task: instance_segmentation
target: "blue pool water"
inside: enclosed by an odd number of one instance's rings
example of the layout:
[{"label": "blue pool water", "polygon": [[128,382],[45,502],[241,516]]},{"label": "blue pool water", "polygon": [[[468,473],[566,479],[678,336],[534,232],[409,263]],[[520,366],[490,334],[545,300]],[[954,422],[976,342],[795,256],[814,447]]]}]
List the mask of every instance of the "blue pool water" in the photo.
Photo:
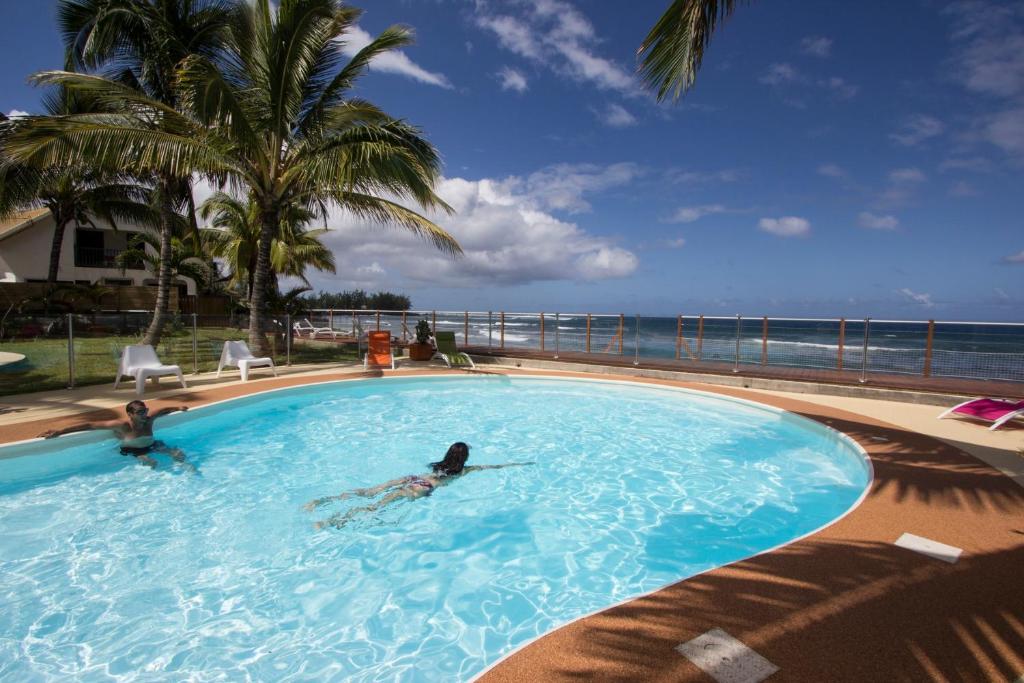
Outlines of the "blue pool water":
[{"label": "blue pool water", "polygon": [[[0,451],[0,681],[243,681],[465,681],[512,649],[559,624],[643,592],[797,538],[835,519],[859,500],[870,476],[865,460],[844,437],[792,415],[692,393],[627,384],[523,378],[445,377],[348,382],[265,394],[164,419],[158,436],[187,452],[200,471],[192,475],[163,462],[155,472],[117,454],[114,440],[88,435]],[[311,514],[301,508],[310,499],[422,471],[457,439],[472,445],[470,464],[536,461],[533,466],[470,473],[426,498],[362,518],[341,529],[314,531],[313,522],[350,507],[349,500]]]}]

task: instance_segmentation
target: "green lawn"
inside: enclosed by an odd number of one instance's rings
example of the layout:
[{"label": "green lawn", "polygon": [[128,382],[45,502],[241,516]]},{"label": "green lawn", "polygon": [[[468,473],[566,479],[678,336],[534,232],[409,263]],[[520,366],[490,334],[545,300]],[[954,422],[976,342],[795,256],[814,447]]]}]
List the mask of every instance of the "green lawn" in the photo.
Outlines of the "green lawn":
[{"label": "green lawn", "polygon": [[[0,395],[5,395],[64,388],[68,386],[68,341],[60,337],[0,342],[0,351],[24,354],[26,359],[12,366],[0,367]],[[98,337],[77,337],[74,342],[75,354],[75,385],[83,385],[113,382],[123,345],[139,343],[140,337],[132,335]],[[349,362],[357,359],[356,347],[324,341],[293,340],[291,364]],[[224,340],[246,339],[247,331],[228,327],[199,328],[197,338],[198,371],[203,372],[216,370]],[[192,333],[188,328],[165,335],[156,352],[163,363],[180,365],[186,376],[194,371]],[[287,362],[282,338],[273,338],[275,364],[283,365]]]}]

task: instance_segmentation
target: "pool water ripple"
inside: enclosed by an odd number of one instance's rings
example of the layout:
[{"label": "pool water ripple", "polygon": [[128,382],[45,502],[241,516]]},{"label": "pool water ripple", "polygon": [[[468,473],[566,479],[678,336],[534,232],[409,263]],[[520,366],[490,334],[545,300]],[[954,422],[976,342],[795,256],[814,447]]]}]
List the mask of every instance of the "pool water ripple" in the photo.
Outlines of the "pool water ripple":
[{"label": "pool water ripple", "polygon": [[[0,674],[5,681],[160,681],[197,680],[461,681],[473,676],[513,648],[575,617],[807,534],[842,514],[860,497],[870,476],[861,456],[843,437],[795,417],[745,404],[664,389],[602,382],[490,378],[419,378],[329,385],[277,392],[167,419],[159,437],[187,452],[200,471],[194,476],[164,463],[154,472],[116,454],[113,440],[47,442],[45,453],[0,459]],[[360,518],[342,529],[315,531],[312,522],[366,501],[341,502],[310,515],[300,508],[310,499],[422,471],[456,439],[472,445],[470,465],[533,461],[537,465],[472,473],[420,500]]]}]

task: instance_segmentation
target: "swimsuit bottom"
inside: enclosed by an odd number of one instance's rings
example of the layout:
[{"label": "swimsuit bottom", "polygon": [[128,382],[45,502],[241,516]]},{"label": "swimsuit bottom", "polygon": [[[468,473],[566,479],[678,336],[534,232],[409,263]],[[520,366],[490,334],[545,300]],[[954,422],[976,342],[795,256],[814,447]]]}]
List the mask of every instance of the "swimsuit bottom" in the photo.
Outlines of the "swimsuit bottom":
[{"label": "swimsuit bottom", "polygon": [[435,487],[433,483],[428,480],[418,477],[412,477],[407,481],[407,486],[424,489],[431,492]]},{"label": "swimsuit bottom", "polygon": [[125,445],[120,447],[120,451],[121,455],[126,455],[137,456],[146,455],[156,449],[164,447],[164,443],[155,439],[152,443],[146,446],[129,446]]}]

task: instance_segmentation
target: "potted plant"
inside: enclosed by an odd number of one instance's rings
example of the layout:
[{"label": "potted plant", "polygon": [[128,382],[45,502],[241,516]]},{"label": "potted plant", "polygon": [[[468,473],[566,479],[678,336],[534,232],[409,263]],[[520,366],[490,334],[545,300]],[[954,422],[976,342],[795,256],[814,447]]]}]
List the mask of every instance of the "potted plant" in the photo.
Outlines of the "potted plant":
[{"label": "potted plant", "polygon": [[430,344],[431,330],[430,325],[426,319],[420,319],[415,328],[416,341],[409,344],[408,349],[410,359],[416,361],[428,361],[433,357],[434,351],[434,347]]}]

